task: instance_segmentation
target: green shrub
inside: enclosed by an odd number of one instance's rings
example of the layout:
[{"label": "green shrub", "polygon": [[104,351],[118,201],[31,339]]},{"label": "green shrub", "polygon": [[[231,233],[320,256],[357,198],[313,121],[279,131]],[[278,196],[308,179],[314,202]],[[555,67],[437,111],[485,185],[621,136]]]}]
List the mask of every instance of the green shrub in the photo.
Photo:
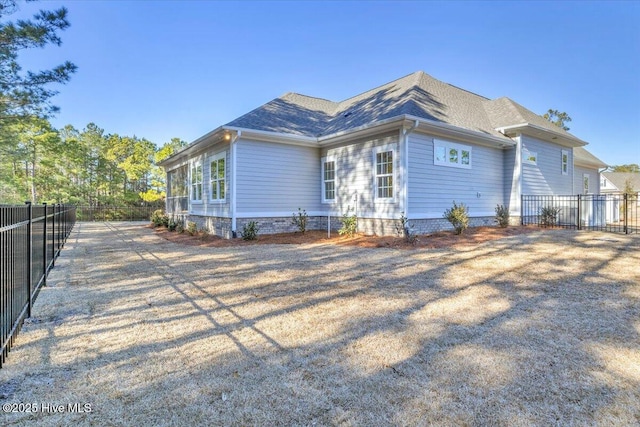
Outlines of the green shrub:
[{"label": "green shrub", "polygon": [[544,226],[555,226],[557,222],[557,218],[562,208],[551,206],[546,206],[541,208],[540,209],[540,224]]},{"label": "green shrub", "polygon": [[167,226],[168,230],[172,232],[175,231],[179,231],[180,232],[184,231],[184,227],[181,220],[176,220],[176,219],[172,217],[173,218],[169,218]]},{"label": "green shrub", "polygon": [[244,225],[243,228],[241,235],[242,235],[243,240],[256,240],[258,236],[259,228],[258,223],[254,221],[250,221],[250,222]]},{"label": "green shrub", "polygon": [[357,218],[355,214],[349,215],[351,208],[349,207],[346,213],[342,216],[341,220],[342,226],[338,231],[339,235],[347,235],[348,237],[352,237],[356,234],[357,230]]},{"label": "green shrub", "polygon": [[191,221],[187,221],[186,231],[192,236],[196,234],[197,234],[197,225],[196,223]]},{"label": "green shrub", "polygon": [[410,224],[407,218],[402,211],[399,221],[395,225],[397,235],[404,238],[406,242],[410,243],[415,245],[418,240],[416,234],[413,230],[413,225]]},{"label": "green shrub", "polygon": [[154,227],[163,226],[168,226],[169,221],[169,217],[160,209],[158,209],[153,212],[150,218],[151,222]]},{"label": "green shrub", "polygon": [[467,207],[463,203],[457,204],[453,200],[453,207],[448,209],[444,211],[443,217],[449,221],[453,225],[455,232],[455,234],[459,235],[467,228],[469,223],[468,212]]},{"label": "green shrub", "polygon": [[495,209],[496,215],[496,221],[499,225],[500,227],[505,228],[509,225],[509,209],[506,207],[502,205],[497,205]]},{"label": "green shrub", "polygon": [[181,234],[184,233],[185,230],[184,223],[182,220],[178,220],[176,226],[175,231]]},{"label": "green shrub", "polygon": [[298,213],[293,213],[292,216],[292,224],[296,226],[299,230],[300,232],[304,234],[305,233],[308,222],[308,216],[305,210],[300,209],[302,208],[298,208]]}]

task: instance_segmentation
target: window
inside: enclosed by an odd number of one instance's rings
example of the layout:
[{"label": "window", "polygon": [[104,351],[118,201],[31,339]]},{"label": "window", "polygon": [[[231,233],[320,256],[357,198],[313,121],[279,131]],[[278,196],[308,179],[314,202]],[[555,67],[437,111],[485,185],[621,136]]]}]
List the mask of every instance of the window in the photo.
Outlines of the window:
[{"label": "window", "polygon": [[212,158],[210,162],[210,199],[214,201],[222,201],[225,199],[226,191],[226,182],[225,178],[226,174],[225,163],[225,153],[223,152]]},{"label": "window", "polygon": [[590,178],[589,174],[585,173],[584,175],[583,173],[583,194],[589,194],[589,189],[590,185],[589,182]]},{"label": "window", "polygon": [[437,165],[462,168],[471,168],[472,158],[472,151],[471,147],[451,142],[440,140],[434,140],[434,164]]},{"label": "window", "polygon": [[526,149],[522,149],[522,157],[523,163],[534,165],[537,165],[537,154],[536,152],[532,152]]},{"label": "window", "polygon": [[336,188],[335,184],[336,178],[336,173],[335,160],[325,158],[322,162],[323,185],[322,194],[322,198],[323,202],[330,202],[335,201],[336,193]]},{"label": "window", "polygon": [[390,199],[394,197],[393,190],[393,151],[382,151],[376,153],[376,197],[379,199]]},{"label": "window", "polygon": [[202,201],[202,165],[200,162],[195,162],[191,164],[191,200],[196,201]]},{"label": "window", "polygon": [[568,175],[568,151],[566,150],[562,150],[561,159],[561,167],[562,175]]},{"label": "window", "polygon": [[168,191],[168,197],[188,197],[189,193],[188,176],[188,165],[183,166],[169,172],[168,173],[168,183],[167,187]]}]

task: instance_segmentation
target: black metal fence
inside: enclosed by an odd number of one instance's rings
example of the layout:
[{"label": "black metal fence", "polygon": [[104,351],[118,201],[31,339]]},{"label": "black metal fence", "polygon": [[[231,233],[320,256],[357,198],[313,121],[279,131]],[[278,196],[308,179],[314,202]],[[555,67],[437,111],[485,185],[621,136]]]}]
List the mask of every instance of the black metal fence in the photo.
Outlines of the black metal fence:
[{"label": "black metal fence", "polygon": [[523,226],[532,224],[544,227],[557,227],[618,232],[627,234],[640,233],[640,201],[638,193],[631,193],[627,194],[598,194],[559,196],[540,196],[522,195],[522,212],[521,219]]},{"label": "black metal fence", "polygon": [[29,203],[19,206],[0,205],[0,334],[1,342],[0,363],[1,367],[20,329],[25,318],[30,317],[32,305],[42,286],[46,284],[46,278],[75,223],[76,217],[76,207],[63,205],[34,205]]},{"label": "black metal fence", "polygon": [[153,211],[164,208],[164,205],[159,207],[157,206],[77,206],[77,221],[99,222],[108,221],[148,221]]}]

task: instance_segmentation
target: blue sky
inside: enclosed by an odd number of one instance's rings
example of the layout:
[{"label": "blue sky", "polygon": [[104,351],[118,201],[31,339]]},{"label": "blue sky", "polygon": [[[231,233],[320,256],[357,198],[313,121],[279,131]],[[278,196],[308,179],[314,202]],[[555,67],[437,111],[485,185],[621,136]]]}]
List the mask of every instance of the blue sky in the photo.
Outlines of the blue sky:
[{"label": "blue sky", "polygon": [[22,3],[20,12],[9,16],[12,20],[30,15],[37,10],[67,6],[71,27],[62,34],[63,45],[23,54],[25,69],[43,69],[71,59],[80,69],[54,100],[63,110],[52,122],[59,127],[69,123],[80,129],[93,121],[108,132],[144,137],[160,145],[175,136],[190,141],[288,91],[339,101],[421,69],[435,78],[490,98],[507,96],[540,115],[550,108],[568,112],[573,119],[570,132],[591,144],[586,148],[608,164],[640,163],[640,2],[384,2],[237,2],[175,1],[64,1]]}]

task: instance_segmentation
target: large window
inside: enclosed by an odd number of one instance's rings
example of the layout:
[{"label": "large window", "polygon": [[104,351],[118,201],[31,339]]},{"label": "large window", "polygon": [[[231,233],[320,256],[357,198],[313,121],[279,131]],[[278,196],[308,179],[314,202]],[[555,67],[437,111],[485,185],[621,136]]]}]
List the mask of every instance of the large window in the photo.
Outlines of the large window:
[{"label": "large window", "polygon": [[202,184],[203,180],[202,171],[202,162],[195,162],[191,164],[191,201],[202,201]]},{"label": "large window", "polygon": [[434,164],[436,165],[452,167],[465,168],[470,169],[472,164],[472,147],[447,141],[441,140],[434,140]]},{"label": "large window", "polygon": [[183,167],[180,167],[169,172],[168,173],[168,197],[188,197],[189,186],[188,183],[188,166],[184,165]]},{"label": "large window", "polygon": [[213,201],[222,201],[225,199],[226,191],[226,170],[225,153],[223,152],[210,159],[210,184],[209,188],[210,194],[210,199]]},{"label": "large window", "polygon": [[393,198],[393,151],[382,151],[376,153],[376,197],[379,199],[388,199]]},{"label": "large window", "polygon": [[336,195],[336,164],[335,160],[331,159],[324,158],[322,161],[323,189],[322,198],[323,202],[331,202],[335,201]]},{"label": "large window", "polygon": [[562,175],[568,175],[568,168],[569,158],[568,151],[566,150],[562,150],[561,155],[561,167]]}]

